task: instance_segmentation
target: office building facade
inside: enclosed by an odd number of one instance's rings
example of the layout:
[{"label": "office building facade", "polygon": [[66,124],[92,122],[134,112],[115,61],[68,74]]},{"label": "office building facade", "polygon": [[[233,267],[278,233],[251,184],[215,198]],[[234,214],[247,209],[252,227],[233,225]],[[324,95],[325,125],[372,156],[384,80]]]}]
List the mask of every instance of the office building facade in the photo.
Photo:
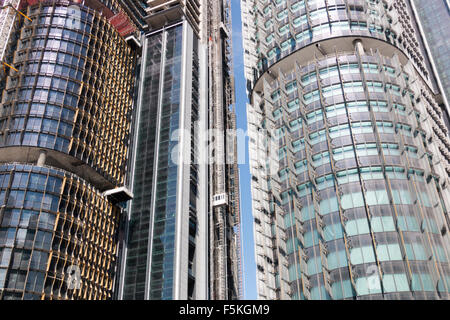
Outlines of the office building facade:
[{"label": "office building facade", "polygon": [[[175,1],[143,1],[140,5],[145,11],[143,18],[144,22],[140,39],[142,53],[139,62],[139,89],[136,97],[137,107],[134,111],[134,142],[129,174],[131,178],[129,185],[135,197],[128,207],[128,223],[123,248],[121,276],[118,286],[118,299],[160,300],[183,299],[238,299],[242,291],[240,285],[239,186],[234,135],[226,135],[227,129],[235,129],[234,95],[231,71],[230,4],[226,1],[179,0]],[[214,129],[214,138],[210,140],[210,133]]]},{"label": "office building facade", "polygon": [[2,9],[11,23],[8,35],[2,34],[2,61],[9,65],[3,71],[4,85],[0,108],[0,299],[112,299],[118,267],[119,230],[124,214],[122,202],[129,200],[131,195],[125,188],[135,81],[137,53],[126,39],[137,30],[117,0],[63,1],[7,0],[11,6]]},{"label": "office building facade", "polygon": [[411,7],[408,1],[354,0],[241,0],[246,74],[250,103],[247,108],[250,142],[250,157],[258,296],[262,299],[448,299],[450,284],[449,198],[450,146],[442,108],[423,47],[418,40]]},{"label": "office building facade", "polygon": [[[443,107],[448,109],[450,98],[450,7],[450,2],[447,0],[434,0],[430,1],[418,0],[410,0],[411,5],[411,9],[416,19],[418,32],[420,32],[426,53],[430,62],[431,68],[435,75],[436,86],[442,95],[438,101]],[[449,118],[445,118],[447,126],[450,128]]]}]

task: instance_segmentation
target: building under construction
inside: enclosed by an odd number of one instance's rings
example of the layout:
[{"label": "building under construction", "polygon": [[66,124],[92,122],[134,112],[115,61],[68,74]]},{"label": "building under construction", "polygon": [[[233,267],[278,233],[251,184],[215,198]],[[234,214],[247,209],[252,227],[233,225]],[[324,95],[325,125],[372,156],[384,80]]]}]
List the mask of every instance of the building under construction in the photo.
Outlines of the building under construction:
[{"label": "building under construction", "polygon": [[[231,1],[181,0],[156,0],[142,1],[120,0],[3,0],[0,15],[0,89],[3,93],[0,113],[0,299],[239,299],[242,295],[241,273],[239,187],[236,147],[231,45]],[[30,212],[37,216],[27,225],[18,225]],[[32,264],[23,269],[31,254]]]},{"label": "building under construction", "polygon": [[[131,35],[137,31],[131,20],[123,15],[119,1],[69,1],[7,0],[2,2],[0,17],[1,79],[0,130],[0,299],[8,300],[25,299],[65,300],[70,299],[112,299],[118,267],[119,232],[125,215],[122,203],[132,198],[126,187],[127,162],[133,105],[133,92],[138,51]],[[117,21],[123,21],[128,26],[126,31]]]}]

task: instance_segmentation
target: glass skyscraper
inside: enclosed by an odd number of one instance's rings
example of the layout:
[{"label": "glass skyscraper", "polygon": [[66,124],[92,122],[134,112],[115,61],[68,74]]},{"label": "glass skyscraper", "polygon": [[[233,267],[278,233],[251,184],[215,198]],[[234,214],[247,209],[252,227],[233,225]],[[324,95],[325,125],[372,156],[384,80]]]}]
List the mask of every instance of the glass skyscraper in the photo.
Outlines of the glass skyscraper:
[{"label": "glass skyscraper", "polygon": [[415,29],[410,3],[402,0],[242,0],[243,34],[247,83],[250,102],[247,109],[250,141],[250,157],[258,296],[263,299],[449,299],[450,273],[449,205],[450,143],[438,94],[433,85],[432,73]]},{"label": "glass skyscraper", "polygon": [[1,39],[2,61],[9,65],[2,70],[0,116],[0,299],[112,299],[118,265],[118,253],[120,230],[124,215],[121,203],[127,201],[131,196],[126,187],[126,178],[137,53],[126,39],[137,30],[117,0],[68,1],[5,1],[26,15],[22,17],[10,7],[3,8],[1,25],[3,34]]},{"label": "glass skyscraper", "polygon": [[[140,39],[142,53],[139,62],[139,87],[134,114],[133,154],[129,168],[134,199],[128,207],[129,218],[123,248],[121,276],[118,292],[118,299],[203,299],[236,299],[241,295],[240,280],[240,259],[238,174],[235,149],[236,137],[226,134],[226,130],[235,128],[234,97],[231,70],[231,40],[228,36],[231,14],[228,1],[179,0],[175,1],[144,1],[139,4],[145,11],[141,16],[145,22]],[[217,134],[210,140],[210,129],[215,129]],[[226,155],[232,159],[228,162],[224,161]]]},{"label": "glass skyscraper", "polygon": [[[198,41],[187,21],[166,28],[147,37],[144,43],[143,66],[142,101],[139,112],[139,126],[137,130],[136,160],[134,171],[134,190],[135,198],[132,202],[126,265],[124,299],[166,299],[174,297],[175,258],[177,230],[176,225],[183,222],[189,230],[189,225],[193,223],[193,231],[185,234],[185,245],[189,244],[187,236],[192,233],[192,240],[196,239],[197,206],[205,206],[206,181],[200,186],[199,181],[206,176],[199,176],[199,166],[178,166],[178,162],[173,157],[178,150],[180,127],[185,126],[194,127],[194,121],[199,118],[199,78]],[[189,260],[187,255],[180,263],[186,264],[185,277],[192,271],[194,253],[191,252]],[[207,254],[206,247],[198,250],[197,256]],[[198,146],[192,145],[193,156],[198,156]],[[202,270],[206,274],[206,258],[204,258]],[[179,221],[181,209],[184,213],[183,221]],[[150,296],[144,295],[147,284]],[[186,178],[178,174],[181,169],[186,169],[182,173]],[[182,252],[188,254],[189,246]],[[191,47],[188,55],[186,45]],[[191,250],[196,250],[193,241]],[[184,151],[192,152],[190,148]]]},{"label": "glass skyscraper", "polygon": [[[442,98],[442,104],[446,104],[449,109],[450,93],[450,2],[447,0],[410,0],[412,5],[412,9],[416,17],[417,24],[423,39],[424,43],[432,68],[436,75],[437,86],[439,86],[444,98]],[[447,117],[447,125],[450,129],[450,124]]]}]

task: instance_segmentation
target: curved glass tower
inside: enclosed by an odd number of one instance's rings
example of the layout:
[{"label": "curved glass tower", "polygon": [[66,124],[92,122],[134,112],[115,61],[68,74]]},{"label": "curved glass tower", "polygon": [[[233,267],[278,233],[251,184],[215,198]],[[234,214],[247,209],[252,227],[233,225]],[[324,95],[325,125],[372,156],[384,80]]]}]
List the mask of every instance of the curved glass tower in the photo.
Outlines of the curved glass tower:
[{"label": "curved glass tower", "polygon": [[450,143],[443,119],[443,110],[438,106],[428,70],[411,21],[411,10],[407,1],[355,0],[242,0],[246,72],[250,100],[248,115],[258,295],[263,299],[448,299],[450,290],[450,240],[448,235],[450,199],[449,180]]},{"label": "curved glass tower", "polygon": [[124,31],[118,27],[117,18],[124,24],[131,24],[121,10],[117,0],[101,1],[92,0],[80,5],[70,1],[21,1],[20,9],[31,19],[23,19],[10,37],[9,45],[5,52],[6,60],[14,69],[8,70],[0,108],[0,299],[108,299],[112,297],[116,271],[119,237],[119,225],[122,209],[119,203],[130,197],[124,190],[130,128],[136,54],[124,39]]}]

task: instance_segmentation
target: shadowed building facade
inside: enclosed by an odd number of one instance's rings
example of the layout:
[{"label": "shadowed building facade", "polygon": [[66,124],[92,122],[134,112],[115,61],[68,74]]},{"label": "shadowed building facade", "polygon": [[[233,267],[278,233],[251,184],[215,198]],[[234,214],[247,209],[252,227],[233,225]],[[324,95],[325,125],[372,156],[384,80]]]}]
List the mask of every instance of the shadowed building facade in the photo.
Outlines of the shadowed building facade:
[{"label": "shadowed building facade", "polygon": [[258,296],[263,299],[448,299],[450,284],[449,247],[449,200],[450,146],[440,96],[413,25],[411,10],[407,1],[355,0],[242,0],[242,6],[246,75],[250,100],[248,116]]}]

